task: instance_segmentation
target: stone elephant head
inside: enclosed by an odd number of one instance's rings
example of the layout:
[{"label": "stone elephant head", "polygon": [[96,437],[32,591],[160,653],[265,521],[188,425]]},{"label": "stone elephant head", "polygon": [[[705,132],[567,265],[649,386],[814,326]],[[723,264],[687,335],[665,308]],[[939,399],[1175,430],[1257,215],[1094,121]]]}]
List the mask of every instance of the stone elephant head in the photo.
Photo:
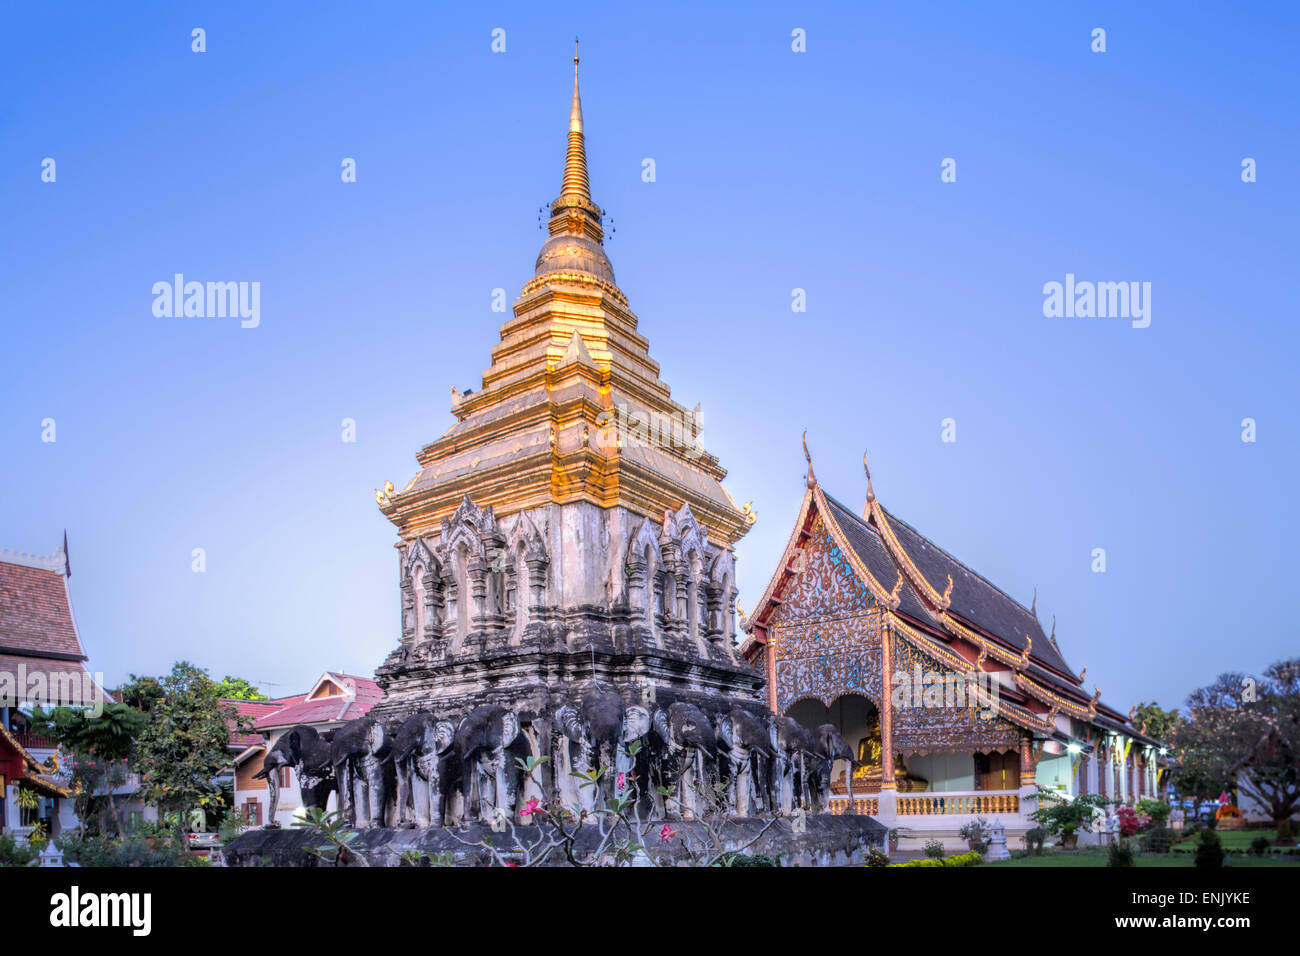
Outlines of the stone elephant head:
[{"label": "stone elephant head", "polygon": [[766,800],[771,763],[776,755],[767,721],[762,715],[741,706],[716,713],[714,721],[718,748],[719,766],[726,788],[726,796],[729,807],[739,816],[747,816],[756,811]]},{"label": "stone elephant head", "polygon": [[842,736],[838,728],[833,724],[827,723],[816,728],[813,734],[822,762],[819,768],[819,777],[817,791],[818,808],[816,812],[825,812],[830,795],[830,787],[835,763],[841,760],[847,761],[845,780],[849,801],[853,800],[852,785],[853,771],[857,764],[853,749]]},{"label": "stone elephant head", "polygon": [[701,794],[708,805],[712,803],[713,770],[717,754],[717,739],[711,720],[697,705],[687,702],[675,702],[664,708],[657,709],[652,718],[653,732],[651,736],[653,744],[651,759],[652,784],[669,788],[673,793],[671,804],[665,803],[661,810],[666,815],[680,813],[684,816],[698,816],[704,807],[700,801]]},{"label": "stone elephant head", "polygon": [[529,756],[529,745],[521,730],[520,719],[516,713],[500,705],[486,704],[477,707],[461,721],[455,732],[453,747],[455,757],[461,768],[461,785],[466,822],[490,820],[490,814],[483,813],[483,799],[486,795],[493,811],[500,810],[507,814],[515,814],[522,772],[516,760]]},{"label": "stone elephant head", "polygon": [[367,716],[350,721],[335,731],[331,745],[331,758],[340,799],[340,809],[346,822],[359,828],[383,826],[391,769],[391,741],[383,726],[376,719]]},{"label": "stone elephant head", "polygon": [[651,716],[647,709],[638,705],[626,705],[621,695],[614,691],[597,689],[586,693],[580,701],[563,703],[555,712],[555,727],[569,742],[569,764],[572,771],[580,774],[602,770],[595,788],[585,788],[586,793],[598,788],[603,802],[621,794],[627,784],[627,775],[634,763],[626,746],[642,738],[651,730]]},{"label": "stone elephant head", "polygon": [[397,825],[401,827],[418,827],[443,826],[446,822],[447,798],[455,781],[459,778],[460,768],[453,755],[456,726],[451,721],[438,719],[432,713],[418,712],[404,721],[393,740],[392,753],[397,785]]},{"label": "stone elephant head", "polygon": [[335,784],[330,743],[313,728],[306,725],[298,725],[281,734],[264,758],[262,769],[254,775],[254,779],[267,779],[270,798],[266,825],[272,829],[280,825],[274,821],[278,804],[280,769],[291,768],[297,775],[304,808],[325,809]]},{"label": "stone elephant head", "polygon": [[820,746],[814,735],[795,719],[787,716],[775,716],[771,725],[771,741],[777,754],[771,776],[771,804],[785,815],[800,807],[811,812],[814,808],[813,790],[815,783],[814,777],[819,773],[823,761]]}]

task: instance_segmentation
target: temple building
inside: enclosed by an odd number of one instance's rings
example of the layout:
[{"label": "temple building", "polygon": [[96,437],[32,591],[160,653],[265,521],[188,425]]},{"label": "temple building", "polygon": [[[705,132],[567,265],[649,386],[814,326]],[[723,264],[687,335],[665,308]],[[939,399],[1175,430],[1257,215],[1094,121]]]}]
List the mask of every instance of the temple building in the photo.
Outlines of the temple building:
[{"label": "temple building", "polygon": [[70,769],[54,740],[36,733],[30,718],[34,708],[51,709],[58,706],[91,707],[112,699],[86,669],[87,656],[76,623],[69,592],[70,567],[65,550],[46,556],[0,549],[0,830],[26,837],[35,831],[50,836],[77,825],[72,798]]},{"label": "temple building", "polygon": [[698,414],[672,398],[603,247],[603,211],[590,192],[576,56],[560,194],[550,205],[548,233],[476,391],[452,392],[453,425],[418,453],[419,472],[398,491],[388,482],[376,495],[381,511],[397,527],[401,640],[375,675],[385,694],[374,715],[388,723],[430,706],[450,716],[487,701],[538,714],[556,692],[615,685],[630,701],[669,696],[708,698],[720,695],[760,703],[762,678],[737,655],[734,547],[754,517],[721,487],[726,471],[699,442]]},{"label": "temple building", "polygon": [[[886,509],[874,492],[869,471],[865,506],[858,512],[827,494],[818,483],[809,456],[806,489],[785,550],[752,614],[744,622],[743,656],[765,674],[768,706],[810,727],[832,722],[857,751],[858,768],[837,767],[832,811],[868,813],[904,832],[903,849],[936,837],[958,845],[957,828],[977,815],[1002,822],[1011,838],[1027,831],[1040,787],[1067,798],[1090,791],[1131,802],[1156,793],[1160,745],[1084,686],[1085,671],[1075,672],[1065,660],[1054,630],[1044,634],[1033,602],[1028,609]],[[850,805],[844,774],[850,768],[855,799]]]}]

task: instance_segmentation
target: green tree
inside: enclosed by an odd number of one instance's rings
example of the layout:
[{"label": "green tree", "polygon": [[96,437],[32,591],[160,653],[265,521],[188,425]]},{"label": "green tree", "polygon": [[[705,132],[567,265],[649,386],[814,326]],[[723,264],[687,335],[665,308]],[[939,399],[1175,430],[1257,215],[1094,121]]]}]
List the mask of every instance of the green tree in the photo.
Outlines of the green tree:
[{"label": "green tree", "polygon": [[58,707],[48,712],[36,709],[32,716],[33,724],[37,732],[52,737],[65,752],[72,755],[74,788],[77,792],[76,805],[78,817],[84,820],[97,790],[103,790],[106,796],[111,824],[114,831],[121,830],[112,790],[125,782],[136,739],[144,730],[149,718],[140,711],[124,703],[107,703],[99,717],[89,716],[82,708]]},{"label": "green tree", "polygon": [[1222,674],[1213,684],[1195,691],[1187,699],[1187,721],[1180,723],[1173,734],[1177,761],[1172,777],[1177,792],[1210,800],[1221,791],[1238,787],[1259,802],[1277,823],[1290,818],[1300,806],[1300,657],[1273,663],[1258,680],[1238,674]]},{"label": "green tree", "polygon": [[128,682],[116,691],[115,695],[117,699],[145,713],[151,712],[156,704],[164,697],[165,691],[159,679],[151,676],[139,676],[131,673]]},{"label": "green tree", "polygon": [[269,700],[268,696],[260,692],[258,688],[245,678],[227,675],[216,685],[218,694],[221,698],[230,700],[261,701]]},{"label": "green tree", "polygon": [[1154,702],[1143,702],[1136,706],[1133,724],[1146,735],[1166,743],[1170,740],[1172,735],[1180,720],[1178,709],[1164,710]]},{"label": "green tree", "polygon": [[177,814],[183,827],[192,809],[219,810],[222,803],[222,789],[214,779],[229,763],[228,749],[232,728],[238,733],[252,729],[250,723],[239,715],[233,706],[221,701],[217,686],[205,671],[185,661],[176,662],[171,673],[155,681],[161,695],[147,694],[149,721],[137,741],[137,767],[142,775],[142,795],[145,801],[165,813]]}]

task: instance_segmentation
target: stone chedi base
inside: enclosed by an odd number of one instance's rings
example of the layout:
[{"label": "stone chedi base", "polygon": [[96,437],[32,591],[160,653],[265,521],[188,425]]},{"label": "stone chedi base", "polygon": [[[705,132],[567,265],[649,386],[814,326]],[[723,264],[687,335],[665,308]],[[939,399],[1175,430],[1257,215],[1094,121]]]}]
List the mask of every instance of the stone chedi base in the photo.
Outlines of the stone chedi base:
[{"label": "stone chedi base", "polygon": [[[863,864],[871,848],[883,849],[887,834],[885,828],[870,816],[807,816],[800,832],[795,832],[795,819],[779,819],[751,846],[747,846],[769,821],[755,818],[730,820],[720,827],[725,850],[744,848],[744,854],[778,857],[782,866],[850,866]],[[486,866],[494,862],[488,850],[463,845],[490,838],[503,848],[510,840],[486,827],[467,827],[452,831],[435,827],[422,830],[382,828],[362,830],[349,846],[364,855],[370,866],[394,867],[404,865],[403,855],[414,850],[432,857],[448,853],[457,865]],[[321,844],[321,836],[303,829],[260,829],[244,832],[222,851],[227,866],[330,866],[308,850]],[[671,821],[675,836],[665,843],[659,843],[660,822],[655,822],[647,833],[646,852],[657,865],[685,865],[691,861],[684,847],[687,836],[698,846],[705,842],[704,826],[694,821]],[[596,826],[582,827],[575,850],[580,859],[590,856],[599,842]],[[528,826],[516,829],[520,840],[526,843],[539,839],[539,828]],[[568,865],[561,851],[555,851],[544,865]],[[503,851],[505,859],[514,858]]]}]

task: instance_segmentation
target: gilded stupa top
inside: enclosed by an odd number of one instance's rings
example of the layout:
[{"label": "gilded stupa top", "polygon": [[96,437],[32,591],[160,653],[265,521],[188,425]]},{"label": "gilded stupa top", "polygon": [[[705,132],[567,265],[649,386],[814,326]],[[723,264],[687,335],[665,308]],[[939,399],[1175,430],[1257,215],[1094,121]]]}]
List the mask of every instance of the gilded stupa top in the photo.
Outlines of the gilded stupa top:
[{"label": "gilded stupa top", "polygon": [[591,198],[587,165],[578,77],[578,57],[575,41],[574,80],[561,193],[551,204],[548,226],[549,236],[538,255],[535,271],[537,277],[557,273],[586,273],[613,284],[615,280],[613,270],[603,248],[602,210]]},{"label": "gilded stupa top", "polygon": [[538,256],[535,275],[528,278],[504,323],[477,391],[452,390],[454,424],[416,456],[422,469],[403,489],[379,493],[379,504],[404,537],[440,534],[441,520],[455,512],[467,494],[478,507],[491,506],[498,517],[552,503],[589,502],[607,508],[620,507],[657,521],[687,505],[715,544],[730,548],[748,529],[751,516],[734,502],[720,484],[727,472],[700,442],[701,415],[674,400],[613,272],[603,247],[602,209],[591,199],[576,57],[561,191],[550,207],[549,234]]}]

